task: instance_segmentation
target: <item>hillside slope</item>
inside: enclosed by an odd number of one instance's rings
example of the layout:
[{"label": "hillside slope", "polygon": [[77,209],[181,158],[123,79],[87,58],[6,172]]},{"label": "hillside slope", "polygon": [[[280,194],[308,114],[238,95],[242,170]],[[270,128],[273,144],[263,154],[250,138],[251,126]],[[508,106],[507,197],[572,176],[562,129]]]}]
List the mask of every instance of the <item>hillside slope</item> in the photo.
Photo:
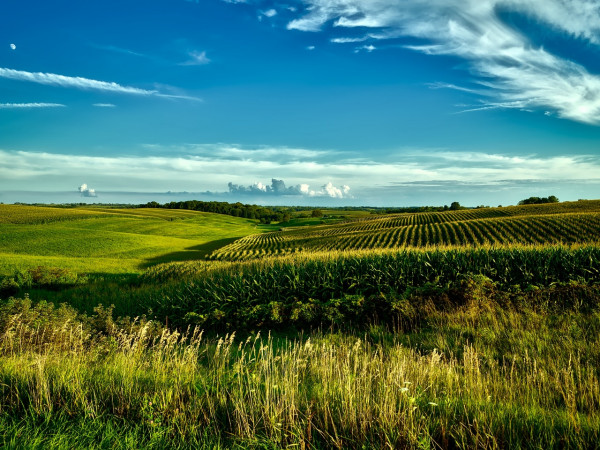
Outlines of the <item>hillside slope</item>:
[{"label": "hillside slope", "polygon": [[201,259],[219,247],[246,235],[273,229],[266,226],[258,226],[255,221],[216,214],[190,211],[145,209],[74,208],[70,209],[16,205],[0,205],[0,273],[9,274],[16,270],[43,265],[73,269],[79,272],[105,273],[139,272],[155,263]]}]

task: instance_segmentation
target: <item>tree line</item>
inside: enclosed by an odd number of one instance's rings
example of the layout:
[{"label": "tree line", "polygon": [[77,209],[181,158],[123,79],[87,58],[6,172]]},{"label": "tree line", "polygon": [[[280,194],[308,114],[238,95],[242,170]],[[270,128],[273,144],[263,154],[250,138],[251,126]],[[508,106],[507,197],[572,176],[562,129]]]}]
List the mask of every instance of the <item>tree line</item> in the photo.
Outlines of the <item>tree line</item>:
[{"label": "tree line", "polygon": [[243,204],[239,202],[234,203],[211,201],[188,200],[188,201],[171,202],[163,204],[160,204],[154,201],[139,205],[139,207],[150,208],[182,209],[222,214],[232,216],[258,220],[262,223],[268,224],[272,222],[288,222],[291,218],[289,211],[281,211],[266,207],[257,205]]}]

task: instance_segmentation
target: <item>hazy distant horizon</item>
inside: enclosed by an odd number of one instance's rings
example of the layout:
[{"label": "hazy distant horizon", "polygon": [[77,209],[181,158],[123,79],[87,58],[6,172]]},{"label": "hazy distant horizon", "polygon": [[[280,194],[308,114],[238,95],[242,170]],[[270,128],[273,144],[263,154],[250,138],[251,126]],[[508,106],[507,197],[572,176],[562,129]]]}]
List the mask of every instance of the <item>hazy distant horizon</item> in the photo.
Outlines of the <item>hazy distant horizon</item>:
[{"label": "hazy distant horizon", "polygon": [[[387,199],[378,199],[374,196],[339,199],[328,197],[304,197],[297,195],[236,195],[229,192],[146,192],[100,191],[93,197],[82,196],[76,191],[37,192],[33,191],[0,191],[0,203],[9,204],[17,203],[38,204],[123,204],[138,205],[154,201],[163,204],[171,202],[192,200],[252,204],[267,206],[347,207],[394,207],[449,206],[454,200],[467,207],[486,206],[490,207],[516,205],[519,201],[532,196],[545,197],[556,194],[556,190],[550,185],[537,185],[534,189],[530,186],[521,190],[514,188],[504,197],[504,201],[494,202],[486,201],[486,193],[482,190],[475,196],[470,188],[446,194],[434,191],[427,195],[421,192],[414,198],[430,199],[411,202],[411,190],[406,190],[403,201],[394,202]],[[583,186],[574,185],[572,189],[571,195],[558,197],[560,201],[592,200],[600,198],[587,195],[582,190]]]}]

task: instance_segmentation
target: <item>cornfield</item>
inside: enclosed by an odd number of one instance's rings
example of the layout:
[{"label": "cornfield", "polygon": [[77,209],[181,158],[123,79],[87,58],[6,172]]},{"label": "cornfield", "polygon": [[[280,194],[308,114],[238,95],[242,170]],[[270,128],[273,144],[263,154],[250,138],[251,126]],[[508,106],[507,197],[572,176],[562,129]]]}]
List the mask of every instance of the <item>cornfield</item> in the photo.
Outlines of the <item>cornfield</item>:
[{"label": "cornfield", "polygon": [[283,255],[300,252],[323,252],[343,250],[391,249],[421,247],[474,247],[487,246],[569,244],[576,243],[596,243],[600,235],[600,202],[577,202],[564,205],[535,205],[519,207],[482,209],[435,213],[399,214],[359,220],[343,224],[312,227],[308,230],[299,228],[245,237],[215,251],[210,255],[210,259],[235,261],[275,255]]}]

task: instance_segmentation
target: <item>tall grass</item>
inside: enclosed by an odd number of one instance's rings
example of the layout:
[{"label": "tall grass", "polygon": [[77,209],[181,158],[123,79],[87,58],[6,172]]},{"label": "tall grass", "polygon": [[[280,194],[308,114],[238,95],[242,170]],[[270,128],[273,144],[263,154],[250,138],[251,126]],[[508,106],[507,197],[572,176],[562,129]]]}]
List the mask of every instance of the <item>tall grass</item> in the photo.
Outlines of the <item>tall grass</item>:
[{"label": "tall grass", "polygon": [[141,447],[342,448],[592,448],[600,437],[600,313],[584,314],[572,311],[557,315],[508,309],[481,297],[452,312],[431,310],[418,334],[393,333],[375,324],[364,334],[316,333],[291,339],[255,334],[240,340],[233,334],[207,340],[198,329],[179,334],[146,321],[115,324],[101,310],[93,317],[81,318],[70,307],[53,308],[49,304],[33,305],[27,300],[14,300],[0,308],[0,446],[16,448],[38,446],[137,448]]}]

